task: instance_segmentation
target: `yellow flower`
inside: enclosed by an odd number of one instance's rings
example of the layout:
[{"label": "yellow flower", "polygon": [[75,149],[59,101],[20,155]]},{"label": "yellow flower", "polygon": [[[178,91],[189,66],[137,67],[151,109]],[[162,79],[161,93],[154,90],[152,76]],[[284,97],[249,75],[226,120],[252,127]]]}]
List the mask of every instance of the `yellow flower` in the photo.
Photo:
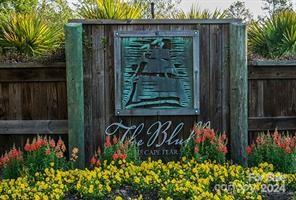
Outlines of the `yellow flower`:
[{"label": "yellow flower", "polygon": [[111,188],[108,184],[106,187],[107,192],[111,192]]},{"label": "yellow flower", "polygon": [[120,196],[116,196],[115,200],[122,200],[124,199]]}]

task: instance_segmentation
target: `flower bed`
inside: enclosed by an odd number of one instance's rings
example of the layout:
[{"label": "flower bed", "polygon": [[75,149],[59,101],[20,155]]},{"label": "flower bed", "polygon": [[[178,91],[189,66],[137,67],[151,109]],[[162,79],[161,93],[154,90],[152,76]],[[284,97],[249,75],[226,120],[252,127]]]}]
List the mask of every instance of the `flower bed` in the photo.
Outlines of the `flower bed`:
[{"label": "flower bed", "polygon": [[[292,152],[295,152],[294,139],[289,136],[281,136],[277,131],[271,135],[261,135],[257,138],[256,143],[248,147],[249,158],[254,167],[250,168],[230,164],[226,159],[227,149],[227,134],[219,134],[209,127],[202,127],[195,125],[192,138],[182,145],[181,152],[183,156],[179,161],[166,162],[149,160],[141,162],[139,158],[139,149],[134,142],[128,140],[122,141],[116,137],[107,136],[103,150],[99,147],[90,161],[90,169],[73,169],[77,158],[78,149],[73,147],[70,161],[65,160],[64,154],[66,148],[61,138],[56,142],[52,139],[44,137],[38,137],[26,143],[23,152],[15,147],[0,158],[0,164],[2,171],[3,179],[0,183],[0,199],[260,199],[276,195],[278,199],[292,197],[296,189],[296,175],[293,168],[280,167],[279,162],[270,158],[273,149],[280,149],[279,157],[286,158],[282,163],[286,165],[291,164],[289,158],[294,159]],[[269,161],[275,164],[274,165],[266,163]],[[281,173],[274,170],[281,170]]]},{"label": "flower bed", "polygon": [[136,198],[169,199],[261,199],[262,192],[267,188],[273,186],[284,190],[279,192],[290,191],[294,191],[296,187],[296,174],[291,174],[273,173],[273,166],[264,162],[259,167],[249,168],[244,168],[240,166],[225,164],[217,164],[209,162],[198,163],[194,160],[187,160],[184,158],[179,162],[174,162],[164,163],[161,161],[145,161],[138,165],[131,163],[126,163],[124,160],[116,164],[113,160],[110,165],[104,164],[99,168],[80,170],[79,169],[64,171],[51,168],[46,168],[43,173],[36,173],[34,177],[23,176],[16,179],[12,179],[2,180],[0,184],[0,199],[62,199],[66,198],[101,199],[119,199],[129,197]]}]

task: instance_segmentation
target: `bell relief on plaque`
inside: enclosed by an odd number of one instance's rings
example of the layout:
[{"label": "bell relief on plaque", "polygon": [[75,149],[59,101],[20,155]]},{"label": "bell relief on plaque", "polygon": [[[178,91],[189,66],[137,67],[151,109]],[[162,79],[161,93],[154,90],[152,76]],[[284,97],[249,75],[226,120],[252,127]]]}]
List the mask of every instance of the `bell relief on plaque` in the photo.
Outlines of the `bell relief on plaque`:
[{"label": "bell relief on plaque", "polygon": [[135,31],[120,31],[114,33],[115,93],[115,115],[135,116],[156,115],[198,115],[200,111],[199,104],[200,93],[199,92],[199,31]]}]

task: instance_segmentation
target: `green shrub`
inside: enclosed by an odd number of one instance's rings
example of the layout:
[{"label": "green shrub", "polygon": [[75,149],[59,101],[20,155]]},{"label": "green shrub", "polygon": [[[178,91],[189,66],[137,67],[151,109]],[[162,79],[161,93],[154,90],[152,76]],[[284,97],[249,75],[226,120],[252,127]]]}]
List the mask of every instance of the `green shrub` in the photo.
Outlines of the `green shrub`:
[{"label": "green shrub", "polygon": [[257,137],[255,142],[247,148],[248,156],[248,164],[251,166],[256,166],[263,162],[267,162],[273,164],[273,165],[277,171],[288,173],[296,173],[296,136],[293,137],[288,135],[286,136],[282,136],[276,131],[272,134],[266,134],[262,133]]},{"label": "green shrub", "polygon": [[79,7],[78,10],[80,16],[87,19],[137,19],[142,17],[142,10],[139,4],[127,2],[125,2],[122,0],[89,0],[87,1],[83,1]]},{"label": "green shrub", "polygon": [[188,159],[194,158],[199,162],[203,162],[207,160],[215,161],[219,163],[224,163],[226,158],[225,157],[225,156],[228,151],[226,146],[227,142],[227,138],[225,133],[218,135],[218,134],[214,132],[214,130],[209,127],[202,127],[199,125],[195,125],[193,130],[192,133],[193,133],[192,138],[189,139],[181,148],[181,156],[183,157],[190,158]]},{"label": "green shrub", "polygon": [[1,23],[2,28],[0,32],[0,46],[4,49],[15,49],[18,53],[23,54],[27,56],[41,56],[49,54],[60,46],[61,42],[61,37],[62,31],[58,28],[54,28],[49,26],[42,17],[36,14],[16,13],[12,13],[9,19],[5,20]]},{"label": "green shrub", "polygon": [[226,11],[222,11],[218,9],[215,9],[214,12],[209,11],[211,10],[204,9],[206,10],[202,10],[197,6],[199,5],[192,5],[189,12],[187,13],[186,13],[183,11],[180,12],[176,14],[174,18],[179,19],[222,19],[227,18]]},{"label": "green shrub", "polygon": [[291,10],[280,11],[275,13],[272,17],[258,22],[253,22],[249,25],[248,32],[248,43],[251,53],[259,55],[264,57],[271,58],[275,58],[277,57],[295,55],[296,53],[296,12]]}]

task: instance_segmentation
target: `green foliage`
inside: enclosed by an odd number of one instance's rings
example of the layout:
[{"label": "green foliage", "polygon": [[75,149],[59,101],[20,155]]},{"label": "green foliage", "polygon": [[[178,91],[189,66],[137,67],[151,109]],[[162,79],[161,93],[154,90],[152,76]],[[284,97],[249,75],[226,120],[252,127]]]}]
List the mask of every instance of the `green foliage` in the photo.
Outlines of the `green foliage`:
[{"label": "green foliage", "polygon": [[277,171],[288,173],[296,173],[296,147],[295,149],[296,141],[296,137],[288,136],[281,136],[276,130],[273,135],[261,133],[256,139],[256,141],[250,146],[249,146],[247,150],[248,154],[248,164],[251,166],[256,166],[263,162],[267,162],[273,164],[273,165]]},{"label": "green foliage", "polygon": [[203,162],[207,160],[215,161],[219,163],[224,163],[226,159],[227,147],[226,148],[227,142],[227,138],[225,134],[225,133],[218,135],[218,134],[214,132],[214,130],[209,127],[202,127],[198,125],[195,125],[194,128],[192,138],[185,143],[186,144],[181,147],[181,156],[184,157],[191,159],[192,158],[199,162]]},{"label": "green foliage", "polygon": [[49,26],[55,28],[57,27],[62,31],[64,27],[65,23],[67,23],[69,19],[71,19],[75,17],[74,12],[69,5],[67,1],[68,0],[43,0],[39,7],[38,6],[38,11],[47,22]]},{"label": "green foliage", "polygon": [[296,55],[296,11],[286,10],[282,11],[276,13],[270,18],[258,22],[254,22],[249,25],[248,32],[248,45],[251,52],[268,58],[274,58],[283,56]]},{"label": "green foliage", "polygon": [[198,6],[199,5],[192,5],[189,12],[187,13],[186,13],[183,11],[182,11],[178,13],[173,17],[176,19],[223,19],[227,17],[226,12],[224,11],[218,10],[220,9],[215,9],[214,12],[212,12],[206,9],[205,10],[201,10]]},{"label": "green foliage", "polygon": [[245,22],[250,21],[252,18],[252,14],[251,14],[249,9],[246,8],[245,2],[241,1],[238,0],[230,5],[230,6],[226,11],[226,16],[230,18],[241,19]]},{"label": "green foliage", "polygon": [[0,32],[0,47],[5,48],[16,49],[18,53],[22,53],[28,56],[39,56],[48,54],[60,46],[62,30],[60,28],[51,26],[40,16],[36,14],[20,13],[12,13],[9,19],[5,20],[1,23],[2,29]]},{"label": "green foliage", "polygon": [[78,12],[81,17],[88,19],[136,19],[141,18],[142,14],[142,10],[139,4],[130,2],[126,2],[123,0],[84,0],[79,3],[81,4],[75,4],[78,8]]},{"label": "green foliage", "polygon": [[151,3],[154,3],[154,8],[155,6],[154,12],[156,20],[157,19],[171,18],[180,11],[178,8],[178,7],[181,2],[181,0],[156,0],[158,1],[152,0],[137,0],[137,3],[141,6],[144,18],[151,18]]},{"label": "green foliage", "polygon": [[263,4],[262,10],[267,12],[270,16],[274,14],[276,12],[292,8],[293,6],[291,0],[262,0]]},{"label": "green foliage", "polygon": [[38,4],[38,0],[0,0],[0,13],[3,14],[8,14],[12,12],[23,13],[25,12],[26,13],[30,12],[32,9],[36,8]]}]

